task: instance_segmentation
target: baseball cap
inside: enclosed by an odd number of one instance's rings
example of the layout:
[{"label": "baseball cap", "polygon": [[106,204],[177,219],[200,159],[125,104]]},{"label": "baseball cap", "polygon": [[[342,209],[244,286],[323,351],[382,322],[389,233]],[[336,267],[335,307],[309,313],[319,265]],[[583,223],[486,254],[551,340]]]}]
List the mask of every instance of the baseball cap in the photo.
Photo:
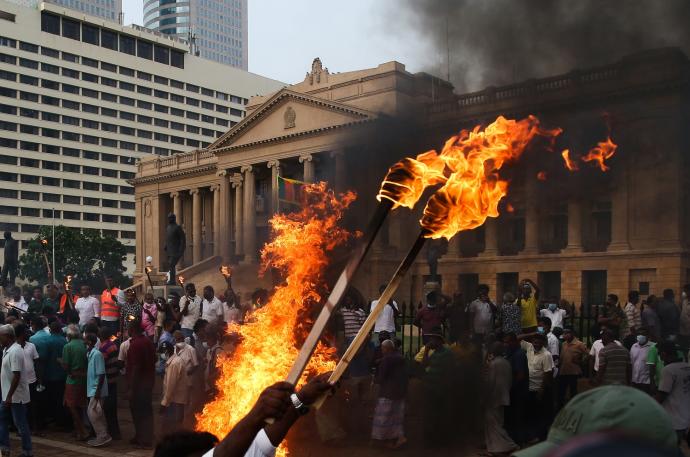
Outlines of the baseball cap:
[{"label": "baseball cap", "polygon": [[546,441],[514,453],[513,457],[543,457],[550,451],[573,437],[601,431],[609,431],[624,432],[663,447],[673,448],[677,446],[677,435],[666,412],[654,399],[640,390],[625,386],[614,385],[596,388],[577,395],[559,412],[550,429]]}]

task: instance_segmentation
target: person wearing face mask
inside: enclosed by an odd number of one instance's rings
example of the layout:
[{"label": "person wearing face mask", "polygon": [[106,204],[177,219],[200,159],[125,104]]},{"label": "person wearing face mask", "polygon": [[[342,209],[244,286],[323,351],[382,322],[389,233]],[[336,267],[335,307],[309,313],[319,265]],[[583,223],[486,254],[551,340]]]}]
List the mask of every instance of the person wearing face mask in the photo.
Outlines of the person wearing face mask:
[{"label": "person wearing face mask", "polygon": [[540,316],[549,318],[552,324],[551,327],[555,329],[557,327],[563,328],[564,324],[564,319],[568,317],[566,309],[561,309],[557,300],[556,296],[551,296],[548,301],[548,306],[540,311]]},{"label": "person wearing face mask", "polygon": [[644,327],[640,327],[637,331],[636,341],[632,346],[630,350],[630,357],[632,365],[632,371],[631,386],[641,390],[650,394],[650,381],[649,368],[647,364],[648,353],[652,345],[648,337],[648,330]]},{"label": "person wearing face mask", "polygon": [[165,365],[165,373],[163,381],[163,394],[159,414],[162,416],[163,430],[170,431],[180,428],[184,422],[185,409],[189,400],[189,394],[185,360],[176,353],[173,345],[167,342],[163,342],[158,350]]}]

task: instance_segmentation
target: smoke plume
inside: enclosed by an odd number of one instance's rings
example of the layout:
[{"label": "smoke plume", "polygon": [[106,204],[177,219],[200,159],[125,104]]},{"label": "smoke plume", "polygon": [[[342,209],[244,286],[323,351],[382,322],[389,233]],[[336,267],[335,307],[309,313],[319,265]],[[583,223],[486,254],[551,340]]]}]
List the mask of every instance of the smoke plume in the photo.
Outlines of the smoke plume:
[{"label": "smoke plume", "polygon": [[625,55],[645,49],[668,46],[680,46],[687,54],[690,50],[690,1],[684,0],[402,0],[390,14],[397,20],[391,20],[391,33],[404,33],[407,38],[416,33],[421,40],[426,40],[438,52],[430,57],[436,62],[427,62],[427,71],[446,77],[447,50],[450,50],[450,78],[458,92],[478,90],[489,85],[503,85],[535,77],[543,77],[567,72],[574,69],[610,63]]}]

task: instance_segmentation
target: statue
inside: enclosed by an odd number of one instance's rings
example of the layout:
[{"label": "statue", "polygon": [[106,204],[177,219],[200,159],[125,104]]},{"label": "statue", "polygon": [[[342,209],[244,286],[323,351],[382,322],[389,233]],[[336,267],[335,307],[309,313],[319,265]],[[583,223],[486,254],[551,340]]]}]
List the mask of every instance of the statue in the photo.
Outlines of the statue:
[{"label": "statue", "polygon": [[437,243],[432,242],[429,246],[427,252],[427,260],[429,268],[430,274],[430,282],[438,282],[438,277],[437,273],[438,265],[438,261],[442,254],[440,248]]},{"label": "statue", "polygon": [[169,267],[169,276],[168,285],[175,285],[177,280],[176,267],[177,264],[184,254],[186,247],[186,236],[181,226],[176,223],[176,217],[174,213],[170,213],[168,216],[168,224],[166,228],[166,235],[165,250],[167,254]]},{"label": "statue", "polygon": [[5,288],[7,285],[7,279],[9,275],[9,283],[11,287],[14,287],[18,268],[18,242],[12,237],[11,232],[7,231],[4,234],[5,241],[4,248],[4,262],[1,270],[0,281]]}]

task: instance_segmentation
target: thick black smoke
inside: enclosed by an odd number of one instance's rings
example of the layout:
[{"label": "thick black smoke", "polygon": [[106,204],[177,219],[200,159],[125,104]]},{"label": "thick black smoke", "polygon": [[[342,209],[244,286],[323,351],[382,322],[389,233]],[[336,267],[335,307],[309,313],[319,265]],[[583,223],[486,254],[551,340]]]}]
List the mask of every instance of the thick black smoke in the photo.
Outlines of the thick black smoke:
[{"label": "thick black smoke", "polygon": [[430,73],[446,75],[446,50],[450,48],[450,77],[458,92],[477,90],[489,85],[502,85],[527,79],[555,75],[575,69],[610,63],[627,54],[655,47],[680,46],[687,54],[690,50],[690,1],[686,0],[403,0],[394,4],[392,33],[404,33],[406,39],[416,35],[422,40],[428,40],[437,52],[436,61],[428,63]]}]

